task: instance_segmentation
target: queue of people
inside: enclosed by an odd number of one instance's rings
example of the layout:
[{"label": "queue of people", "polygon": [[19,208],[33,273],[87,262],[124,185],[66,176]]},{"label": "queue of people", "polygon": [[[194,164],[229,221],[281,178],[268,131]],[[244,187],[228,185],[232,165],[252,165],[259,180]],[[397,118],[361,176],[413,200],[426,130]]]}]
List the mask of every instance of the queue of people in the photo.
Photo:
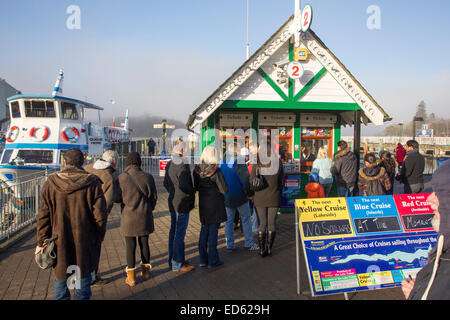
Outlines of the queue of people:
[{"label": "queue of people", "polygon": [[[101,159],[83,169],[84,155],[79,149],[74,148],[64,152],[64,166],[60,172],[50,175],[42,188],[37,220],[37,250],[44,250],[48,240],[56,235],[57,260],[55,267],[55,299],[71,299],[67,284],[67,268],[74,265],[80,267],[79,285],[75,290],[75,299],[89,299],[91,295],[90,286],[107,283],[99,275],[99,262],[102,243],[105,236],[107,220],[114,203],[121,203],[120,230],[126,246],[126,284],[132,287],[136,282],[136,249],[139,244],[141,262],[139,275],[144,281],[150,278],[151,265],[150,260],[149,235],[155,231],[153,214],[158,198],[154,177],[141,169],[141,159],[139,153],[131,152],[127,155],[125,171],[118,176],[116,169],[118,154],[113,151],[106,151]],[[168,192],[168,205],[171,217],[171,224],[168,236],[168,265],[173,272],[189,272],[196,268],[185,259],[185,238],[191,212],[194,208],[195,194],[199,194],[199,216],[201,224],[198,245],[200,267],[215,268],[224,265],[217,248],[220,223],[225,223],[226,250],[235,250],[234,233],[234,218],[237,210],[240,214],[246,249],[259,252],[261,257],[271,256],[277,230],[276,220],[283,188],[283,166],[279,155],[268,145],[252,144],[249,154],[250,162],[240,159],[236,144],[229,144],[223,160],[219,151],[211,146],[204,149],[201,156],[201,163],[196,165],[192,173],[188,163],[182,160],[186,142],[180,141],[173,149],[173,159],[167,164],[164,185]],[[418,143],[412,140],[407,142],[407,152],[400,171],[397,163],[389,152],[381,152],[379,160],[373,152],[364,156],[365,167],[357,170],[356,157],[345,141],[340,141],[333,161],[329,158],[327,149],[322,147],[313,163],[308,185],[304,186],[309,198],[328,197],[333,183],[337,183],[339,196],[353,196],[353,190],[357,186],[365,196],[391,194],[396,173],[405,185],[405,192],[420,192],[423,188],[423,158],[418,151]],[[253,240],[251,212],[250,207],[255,207],[257,218],[257,243]]]}]

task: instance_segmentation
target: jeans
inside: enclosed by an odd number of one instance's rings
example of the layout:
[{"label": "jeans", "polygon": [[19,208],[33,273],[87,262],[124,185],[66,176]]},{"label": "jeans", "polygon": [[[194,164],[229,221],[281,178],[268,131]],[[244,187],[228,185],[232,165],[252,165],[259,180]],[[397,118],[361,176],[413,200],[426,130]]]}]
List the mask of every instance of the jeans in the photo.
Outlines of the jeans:
[{"label": "jeans", "polygon": [[256,210],[253,205],[253,202],[251,201],[249,202],[250,206],[251,217],[252,229],[252,233],[257,233],[258,231],[259,221],[258,216]]},{"label": "jeans", "polygon": [[325,197],[328,197],[332,187],[332,183],[328,184],[324,184],[322,185],[324,190]]},{"label": "jeans", "polygon": [[[89,300],[92,294],[91,289],[91,283],[92,279],[90,273],[88,276],[80,280],[79,281],[80,287],[78,290],[75,285],[75,293],[74,300]],[[55,279],[54,284],[54,300],[70,300],[70,294],[69,290],[67,286],[67,281],[59,281]]]},{"label": "jeans", "polygon": [[179,213],[171,212],[171,225],[169,233],[168,263],[174,272],[178,270],[185,265],[185,245],[184,241],[189,220],[189,213]]},{"label": "jeans", "polygon": [[218,229],[221,224],[210,224],[206,225],[202,225],[199,238],[199,242],[198,246],[200,259],[200,264],[210,267],[213,267],[219,264],[220,262],[219,254],[217,249],[218,235]]},{"label": "jeans", "polygon": [[249,202],[248,201],[236,208],[226,207],[227,219],[225,226],[226,247],[229,249],[234,249],[234,218],[237,208],[241,218],[241,222],[243,230],[245,241],[244,247],[249,248],[256,244],[253,241]]},{"label": "jeans", "polygon": [[348,188],[344,186],[338,186],[338,196],[341,197],[352,197],[353,195],[354,186],[352,186]]}]

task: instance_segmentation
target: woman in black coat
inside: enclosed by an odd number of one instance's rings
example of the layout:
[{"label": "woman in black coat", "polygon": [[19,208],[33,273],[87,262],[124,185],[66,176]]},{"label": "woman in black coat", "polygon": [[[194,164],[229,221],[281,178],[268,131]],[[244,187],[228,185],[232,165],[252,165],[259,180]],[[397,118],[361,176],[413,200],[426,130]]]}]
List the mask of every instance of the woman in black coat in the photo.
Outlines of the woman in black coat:
[{"label": "woman in black coat", "polygon": [[[253,202],[257,212],[259,220],[258,237],[260,251],[260,255],[264,257],[272,254],[272,248],[276,233],[276,229],[275,222],[280,203],[280,199],[283,186],[283,168],[280,160],[274,152],[273,155],[269,144],[268,146],[260,149],[257,159],[257,164],[252,170],[250,181],[250,188],[254,190]],[[262,176],[266,186],[261,190],[256,190],[253,182],[259,173]],[[263,158],[263,162],[262,160],[260,154]],[[267,227],[267,236],[266,234]]]},{"label": "woman in black coat", "polygon": [[201,228],[199,239],[199,245],[200,267],[214,268],[223,264],[219,257],[219,254],[217,250],[218,230],[221,222],[225,222],[227,218],[224,195],[228,191],[228,187],[222,173],[219,168],[219,158],[214,147],[208,146],[203,150],[201,158],[202,164],[195,166],[193,174],[195,188],[199,193],[199,209]]}]

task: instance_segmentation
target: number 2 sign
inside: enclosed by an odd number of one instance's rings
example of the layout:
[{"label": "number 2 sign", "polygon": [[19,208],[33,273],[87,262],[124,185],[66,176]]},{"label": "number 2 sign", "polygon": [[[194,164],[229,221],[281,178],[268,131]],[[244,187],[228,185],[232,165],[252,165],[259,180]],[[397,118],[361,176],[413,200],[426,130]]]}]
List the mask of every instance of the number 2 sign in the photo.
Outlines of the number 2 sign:
[{"label": "number 2 sign", "polygon": [[301,17],[301,31],[303,32],[307,32],[309,29],[311,25],[313,16],[313,10],[311,5],[307,4],[303,9]]},{"label": "number 2 sign", "polygon": [[291,79],[299,79],[301,76],[302,78],[303,72],[304,72],[303,67],[300,63],[296,61],[293,61],[288,64],[286,72]]}]

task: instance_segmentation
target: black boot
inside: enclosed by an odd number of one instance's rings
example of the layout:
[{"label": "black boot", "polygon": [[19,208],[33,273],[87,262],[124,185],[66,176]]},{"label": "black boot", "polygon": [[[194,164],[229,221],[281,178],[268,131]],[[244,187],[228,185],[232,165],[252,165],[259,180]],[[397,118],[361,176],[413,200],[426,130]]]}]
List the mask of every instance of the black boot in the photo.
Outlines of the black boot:
[{"label": "black boot", "polygon": [[268,231],[267,248],[267,253],[270,257],[272,253],[272,248],[276,234],[276,232],[274,231]]},{"label": "black boot", "polygon": [[258,232],[258,240],[260,249],[260,253],[261,257],[263,257],[267,256],[266,238],[266,233],[264,232]]}]

